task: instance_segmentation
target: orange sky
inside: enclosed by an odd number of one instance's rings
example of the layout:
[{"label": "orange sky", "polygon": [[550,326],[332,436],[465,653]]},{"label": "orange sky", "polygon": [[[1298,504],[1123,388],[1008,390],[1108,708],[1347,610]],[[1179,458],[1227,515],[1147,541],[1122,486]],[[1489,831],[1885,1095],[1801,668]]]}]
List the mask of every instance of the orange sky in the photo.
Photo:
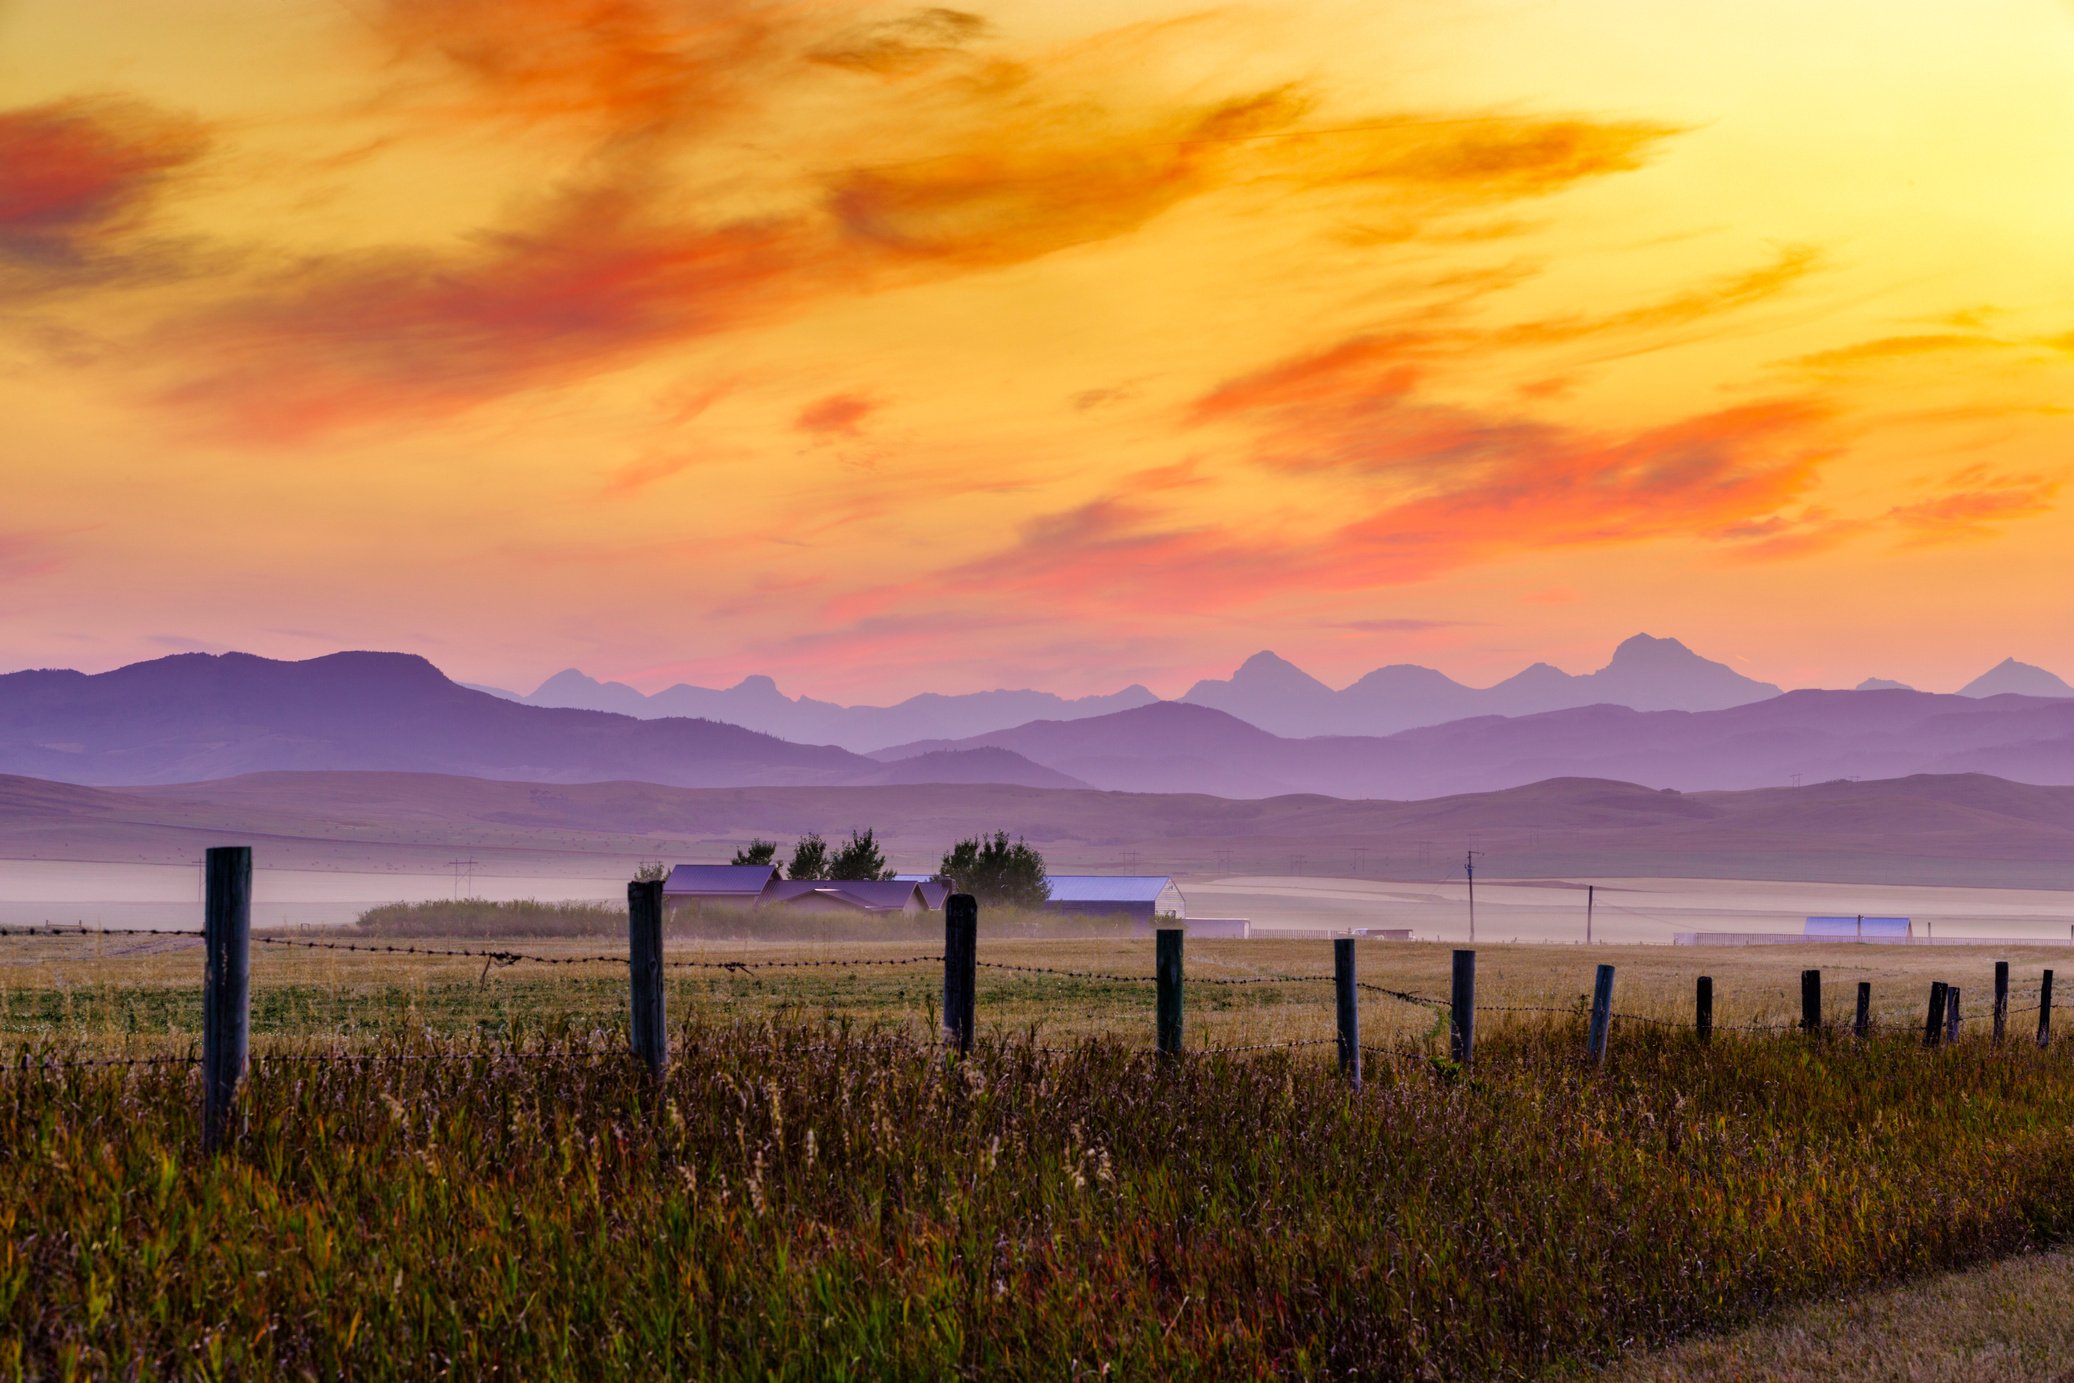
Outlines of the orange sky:
[{"label": "orange sky", "polygon": [[420,650],[458,677],[526,688],[564,664],[649,687],[770,672],[788,689],[854,701],[1003,684],[1104,691],[1138,679],[1169,695],[1267,645],[1333,681],[1401,660],[1488,682],[1538,657],[1581,671],[1643,628],[1786,684],[1842,684],[1872,673],[1948,689],[2009,653],[2074,675],[2074,254],[2074,7],[2061,0],[1449,0],[1229,7],[1047,0],[969,11],[699,0],[0,0],[0,665],[107,666],[190,647],[304,656],[348,646]]}]

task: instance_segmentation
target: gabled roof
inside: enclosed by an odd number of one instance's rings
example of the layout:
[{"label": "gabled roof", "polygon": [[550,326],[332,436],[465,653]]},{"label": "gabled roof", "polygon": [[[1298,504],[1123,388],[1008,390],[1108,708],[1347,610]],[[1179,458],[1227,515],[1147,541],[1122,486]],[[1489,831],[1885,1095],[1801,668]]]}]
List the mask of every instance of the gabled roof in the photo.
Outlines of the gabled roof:
[{"label": "gabled roof", "polygon": [[761,895],[766,887],[778,879],[779,871],[775,865],[678,865],[673,868],[664,885],[664,897],[722,898],[752,900]]},{"label": "gabled roof", "polygon": [[1050,874],[1050,902],[1156,903],[1161,895],[1173,883],[1169,876],[1103,876]]},{"label": "gabled roof", "polygon": [[920,885],[907,881],[860,881],[792,880],[772,883],[763,895],[763,902],[781,904],[812,896],[816,896],[847,904],[863,911],[901,911],[920,898]]}]

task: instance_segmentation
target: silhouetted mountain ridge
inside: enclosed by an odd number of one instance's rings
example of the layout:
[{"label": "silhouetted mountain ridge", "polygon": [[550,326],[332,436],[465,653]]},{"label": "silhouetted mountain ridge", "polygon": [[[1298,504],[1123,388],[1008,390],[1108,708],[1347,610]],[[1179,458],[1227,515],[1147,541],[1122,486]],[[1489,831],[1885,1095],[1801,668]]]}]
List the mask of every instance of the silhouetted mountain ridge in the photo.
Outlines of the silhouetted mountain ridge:
[{"label": "silhouetted mountain ridge", "polygon": [[[349,651],[299,662],[281,662],[243,654],[179,654],[94,675],[70,671],[32,671],[0,676],[0,770],[78,783],[135,785],[200,780],[268,770],[419,771],[550,782],[634,779],[684,786],[885,781],[886,767],[834,746],[800,745],[724,722],[690,719],[641,719],[599,711],[534,707],[462,687],[420,656]],[[947,773],[1056,786],[1060,775],[995,750],[981,757],[982,769],[964,767],[961,752],[935,761]]]}]

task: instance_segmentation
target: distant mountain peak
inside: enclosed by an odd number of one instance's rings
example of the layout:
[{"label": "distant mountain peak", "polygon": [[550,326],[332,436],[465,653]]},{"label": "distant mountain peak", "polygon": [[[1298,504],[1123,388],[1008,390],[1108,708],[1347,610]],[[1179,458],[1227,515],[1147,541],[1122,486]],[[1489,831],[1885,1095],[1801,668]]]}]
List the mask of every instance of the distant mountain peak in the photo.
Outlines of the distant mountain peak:
[{"label": "distant mountain peak", "polygon": [[2043,668],[2007,657],[1993,668],[1960,689],[1960,696],[1983,697],[2006,694],[2059,698],[2074,697],[2074,686]]},{"label": "distant mountain peak", "polygon": [[1242,678],[1257,679],[1272,677],[1280,679],[1301,679],[1307,682],[1314,682],[1318,680],[1296,665],[1270,650],[1261,650],[1247,658],[1235,672],[1232,681]]},{"label": "distant mountain peak", "polygon": [[1702,659],[1680,640],[1674,637],[1659,637],[1637,632],[1622,642],[1615,649],[1608,666],[1645,663],[1660,665],[1675,660],[1711,661]]},{"label": "distant mountain peak", "polygon": [[1854,689],[1860,691],[1910,691],[1915,690],[1909,684],[1891,679],[1876,677],[1867,677]]},{"label": "distant mountain peak", "polygon": [[604,685],[575,667],[570,667],[557,672],[542,682],[532,695],[537,697],[576,688],[594,689]]},{"label": "distant mountain peak", "polygon": [[774,679],[765,674],[753,674],[743,677],[731,690],[762,696],[780,697],[783,695]]}]

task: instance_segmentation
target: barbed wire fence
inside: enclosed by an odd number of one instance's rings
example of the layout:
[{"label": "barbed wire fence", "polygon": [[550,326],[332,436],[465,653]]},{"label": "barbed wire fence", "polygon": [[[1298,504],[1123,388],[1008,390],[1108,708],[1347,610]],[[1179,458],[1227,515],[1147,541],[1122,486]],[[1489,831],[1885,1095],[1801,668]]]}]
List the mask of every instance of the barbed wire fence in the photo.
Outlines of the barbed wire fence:
[{"label": "barbed wire fence", "polygon": [[[1341,1073],[1359,1087],[1364,1057],[1429,1066],[1442,1058],[1417,1046],[1383,1047],[1361,1040],[1361,996],[1370,995],[1424,1011],[1448,1038],[1446,1061],[1460,1068],[1474,1062],[1476,1022],[1483,1015],[1555,1017],[1585,1024],[1585,1060],[1603,1065],[1616,1024],[1693,1032],[1704,1044],[1717,1032],[1827,1034],[1844,1026],[1828,1022],[1819,968],[1803,971],[1800,1021],[1714,1025],[1711,977],[1697,976],[1693,1019],[1688,1021],[1614,1008],[1615,966],[1598,965],[1591,999],[1574,1005],[1476,1003],[1476,952],[1454,951],[1450,992],[1446,999],[1359,979],[1355,939],[1334,938],[1332,973],[1184,977],[1184,931],[1157,929],[1152,975],[978,959],[978,903],[968,895],[954,895],[946,902],[944,950],[894,956],[694,959],[663,955],[661,882],[629,883],[629,946],[625,952],[549,954],[520,949],[318,939],[251,932],[250,848],[221,846],[207,852],[203,931],[158,927],[0,926],[0,938],[170,938],[200,942],[205,953],[202,1044],[198,1052],[136,1056],[83,1056],[22,1046],[0,1069],[12,1074],[98,1068],[196,1067],[203,1073],[205,1143],[217,1145],[238,1086],[252,1068],[457,1061],[623,1061],[628,1050],[600,1042],[581,1049],[533,1050],[514,1045],[383,1051],[249,1051],[251,947],[483,962],[483,979],[496,967],[629,967],[629,1048],[658,1076],[668,1060],[661,977],[666,970],[755,977],[763,972],[838,971],[942,966],[942,1041],[957,1054],[974,1046],[978,972],[1153,988],[1156,1052],[1164,1060],[1336,1047]],[[1314,985],[1332,985],[1335,1035],[1186,1047],[1183,995],[1187,984],[1219,988]],[[2009,1019],[2036,1013],[2036,1043],[2050,1042],[2053,970],[2042,970],[2035,991],[2011,994],[2008,962],[1997,961],[1988,1011],[1995,1044],[2007,1041]],[[1964,1021],[1959,986],[1933,981],[1921,1029],[1925,1047],[1957,1041]],[[1859,982],[1852,1034],[1863,1039],[1879,1027],[1870,1014],[1870,982]],[[1033,1043],[1032,1049],[1052,1054],[1072,1050]]]}]

